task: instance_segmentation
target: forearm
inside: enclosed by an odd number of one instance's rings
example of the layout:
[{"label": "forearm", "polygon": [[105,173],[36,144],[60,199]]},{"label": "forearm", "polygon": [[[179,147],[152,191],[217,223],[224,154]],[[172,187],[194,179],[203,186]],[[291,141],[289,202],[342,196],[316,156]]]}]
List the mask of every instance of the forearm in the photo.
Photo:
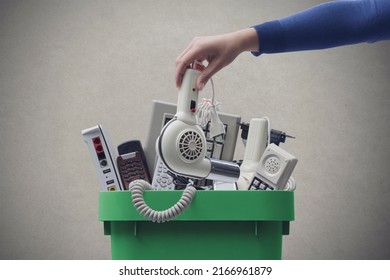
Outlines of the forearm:
[{"label": "forearm", "polygon": [[364,42],[373,42],[381,40],[390,39],[390,1],[386,0],[361,0],[357,1],[335,1],[322,4],[310,9],[288,17],[254,26],[257,33],[259,44],[259,51],[253,54],[259,55],[263,53],[277,53],[295,51],[321,49]]}]

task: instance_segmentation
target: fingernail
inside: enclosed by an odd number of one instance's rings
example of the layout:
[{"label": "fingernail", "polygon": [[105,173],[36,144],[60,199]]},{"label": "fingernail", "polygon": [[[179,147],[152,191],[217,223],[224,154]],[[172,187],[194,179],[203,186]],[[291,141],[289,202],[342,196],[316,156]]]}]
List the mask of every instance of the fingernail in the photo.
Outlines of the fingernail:
[{"label": "fingernail", "polygon": [[205,85],[203,82],[199,84],[199,90],[203,90],[203,89]]}]

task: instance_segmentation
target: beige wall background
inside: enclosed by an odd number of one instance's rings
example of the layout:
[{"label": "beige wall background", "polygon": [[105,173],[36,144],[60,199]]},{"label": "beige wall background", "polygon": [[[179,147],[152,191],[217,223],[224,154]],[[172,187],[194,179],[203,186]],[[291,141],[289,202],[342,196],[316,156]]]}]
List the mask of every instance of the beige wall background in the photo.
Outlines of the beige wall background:
[{"label": "beige wall background", "polygon": [[[103,235],[103,224],[97,220],[99,186],[87,148],[81,137],[81,130],[102,122],[115,145],[130,139],[140,139],[144,144],[153,98],[176,103],[177,92],[174,82],[175,59],[194,36],[221,34],[285,16],[325,1],[306,0],[298,1],[279,0],[269,1],[202,1],[119,1],[86,0],[52,1],[21,1],[1,0],[0,8],[0,259],[107,259],[111,258],[109,238]],[[389,141],[390,99],[390,42],[364,44],[327,50],[262,56],[257,59],[247,52],[214,77],[216,96],[224,112],[240,114],[245,122],[254,117],[270,116],[272,126],[297,137],[289,141],[281,147],[300,158],[293,175],[297,182],[296,199],[296,220],[291,225],[291,233],[283,239],[283,258],[288,259],[389,259],[390,205]],[[243,158],[244,147],[238,142],[235,159]],[[202,94],[210,97],[210,88],[206,88]]]}]

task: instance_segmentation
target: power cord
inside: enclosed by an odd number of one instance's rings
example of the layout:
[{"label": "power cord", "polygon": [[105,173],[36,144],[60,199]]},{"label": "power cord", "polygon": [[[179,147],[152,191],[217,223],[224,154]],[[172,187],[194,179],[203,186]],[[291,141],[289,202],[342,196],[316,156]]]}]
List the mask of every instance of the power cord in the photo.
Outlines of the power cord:
[{"label": "power cord", "polygon": [[186,177],[178,175],[174,173],[169,170],[167,170],[167,174],[171,176],[173,178],[173,182],[175,185],[175,190],[182,190],[186,188],[189,184],[195,187],[194,184],[194,182],[190,179]]},{"label": "power cord", "polygon": [[[290,135],[288,135],[284,132],[279,130],[273,129],[271,129],[269,133],[269,137],[268,138],[270,143],[273,143],[278,146],[281,144],[279,143],[285,143],[287,137],[288,138],[295,139],[295,137]],[[249,123],[242,122],[241,124],[240,122],[241,133],[241,137],[244,144],[246,144],[246,142],[249,130]]]},{"label": "power cord", "polygon": [[210,129],[209,127],[210,137],[213,138],[226,133],[224,125],[219,118],[217,110],[218,112],[221,106],[220,102],[215,101],[215,96],[214,83],[211,77],[210,81],[212,89],[212,99],[203,98],[198,107],[196,117],[198,122],[202,128],[206,128],[207,125],[210,121]]}]

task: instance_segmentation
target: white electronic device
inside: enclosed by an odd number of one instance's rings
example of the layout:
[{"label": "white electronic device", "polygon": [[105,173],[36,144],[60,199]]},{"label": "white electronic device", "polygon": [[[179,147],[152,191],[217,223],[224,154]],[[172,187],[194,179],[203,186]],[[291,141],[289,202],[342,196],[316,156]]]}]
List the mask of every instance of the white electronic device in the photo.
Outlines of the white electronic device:
[{"label": "white electronic device", "polygon": [[[204,131],[207,143],[206,156],[216,159],[220,159],[228,161],[233,161],[237,141],[238,133],[240,126],[241,120],[240,116],[223,112],[218,112],[219,117],[225,127],[226,134],[223,136],[219,136],[214,139],[211,139],[208,125]],[[177,110],[176,104],[155,100],[153,100],[152,105],[151,119],[149,125],[148,131],[144,148],[145,155],[149,170],[151,174],[155,174],[155,168],[157,159],[155,145],[157,139],[163,127],[171,120],[172,120]]]},{"label": "white electronic device", "polygon": [[176,114],[173,119],[164,126],[156,142],[156,150],[159,156],[169,170],[178,175],[198,179],[205,179],[216,180],[226,182],[234,182],[238,179],[240,172],[238,165],[227,161],[211,159],[206,157],[206,139],[203,131],[196,119],[196,112],[198,100],[198,91],[196,87],[196,81],[200,72],[194,69],[187,69],[184,75],[183,81],[178,94],[178,102]]},{"label": "white electronic device", "polygon": [[[157,155],[157,160],[154,171],[152,186],[153,189],[164,190],[173,190],[179,186],[174,185],[177,180],[175,180],[168,171],[168,169],[160,158]],[[215,137],[211,137],[210,126],[210,121],[203,129],[206,139],[207,144],[206,153],[206,157],[214,159],[222,159],[226,140],[227,137],[233,137],[231,135],[223,134]],[[237,124],[241,117],[225,114],[222,115],[226,123],[224,125],[224,131],[229,131],[235,132],[238,128]],[[215,188],[215,185],[220,186],[222,182],[216,184],[209,180],[194,180],[194,185],[201,187],[210,186],[210,189],[213,185],[215,190],[220,188]],[[164,113],[161,128],[170,121],[174,118],[174,114],[168,113]],[[225,154],[230,158],[233,158],[234,149]],[[235,188],[235,183],[229,185],[229,189]],[[232,149],[231,145],[227,145],[228,149]],[[229,130],[227,129],[231,126],[232,128]],[[235,137],[234,142],[235,144],[236,139]],[[237,133],[233,134],[233,135],[237,135]]]},{"label": "white electronic device", "polygon": [[[154,167],[154,171],[152,184],[152,188],[158,190],[174,190],[176,186],[175,187],[175,182],[174,177],[172,177],[170,173],[169,175],[168,169],[160,157],[157,156],[156,163]],[[164,117],[162,119],[162,123],[159,131],[161,131],[162,127],[164,127],[166,123],[173,119],[174,115],[168,113],[164,113]],[[153,146],[153,147],[155,151],[155,146]]]},{"label": "white electronic device", "polygon": [[[153,100],[152,103],[151,117],[149,125],[146,139],[144,147],[144,151],[148,167],[151,175],[155,173],[155,168],[157,160],[155,145],[157,139],[163,127],[168,121],[172,119],[176,111],[176,105],[174,104],[162,101]],[[169,119],[166,118],[166,114],[170,115]]]},{"label": "white electronic device", "polygon": [[161,159],[161,158],[157,157],[157,160],[153,177],[152,185],[151,185],[153,189],[160,190],[173,190],[175,189],[174,178],[168,173],[168,169],[165,165]]},{"label": "white electronic device", "polygon": [[240,167],[240,176],[237,182],[237,188],[240,190],[248,190],[249,185],[254,174],[268,142],[268,136],[269,132],[268,121],[266,118],[253,118],[250,122],[249,130],[246,145],[244,156],[242,163]]},{"label": "white electronic device", "polygon": [[87,145],[101,186],[101,191],[108,191],[123,190],[123,189],[117,167],[115,163],[117,156],[115,149],[113,149],[109,138],[107,133],[106,133],[103,128],[100,124],[93,127],[86,129],[82,130],[82,134],[84,141]]},{"label": "white electronic device", "polygon": [[[268,145],[263,154],[257,167],[256,172],[251,181],[249,188],[251,190],[282,190],[286,189],[286,185],[289,180],[294,169],[297,163],[297,158],[292,155],[278,146],[274,144]],[[288,190],[294,190],[289,188],[288,188]]]},{"label": "white electronic device", "polygon": [[213,181],[213,190],[217,191],[222,190],[237,190],[237,186],[235,182],[231,183],[225,182]]}]

